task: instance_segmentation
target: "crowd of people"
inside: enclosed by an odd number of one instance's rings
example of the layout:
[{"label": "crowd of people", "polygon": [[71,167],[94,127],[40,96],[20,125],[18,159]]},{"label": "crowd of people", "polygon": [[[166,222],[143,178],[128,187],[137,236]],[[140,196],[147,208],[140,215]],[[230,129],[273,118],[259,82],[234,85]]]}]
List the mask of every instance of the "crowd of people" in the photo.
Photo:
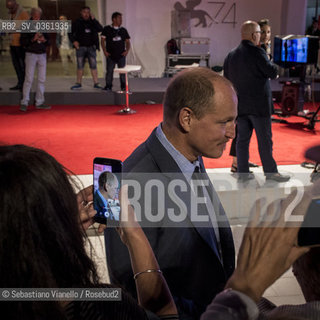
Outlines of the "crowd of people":
[{"label": "crowd of people", "polygon": [[[56,44],[61,58],[64,75],[69,75],[68,61],[76,62],[77,66],[77,74],[76,83],[70,88],[73,90],[82,88],[82,79],[84,71],[85,61],[88,60],[89,66],[93,81],[93,88],[112,91],[113,75],[114,69],[116,65],[120,68],[124,67],[126,63],[126,57],[130,49],[130,37],[128,31],[122,26],[122,14],[119,12],[114,12],[111,17],[112,21],[111,25],[103,27],[91,12],[90,8],[86,6],[80,10],[80,17],[72,24],[71,33],[64,30],[56,34]],[[11,34],[10,51],[13,65],[17,74],[18,82],[15,86],[10,88],[10,90],[19,90],[23,92],[23,97],[20,103],[20,110],[25,112],[28,108],[30,97],[30,91],[34,77],[36,66],[38,69],[37,85],[35,103],[36,108],[41,109],[49,109],[52,107],[44,103],[44,96],[47,62],[47,48],[51,45],[48,33],[36,33],[15,33]],[[40,20],[42,16],[42,8],[36,7],[31,9],[30,15],[14,0],[6,0],[6,6],[9,11],[9,16],[10,20]],[[107,62],[106,75],[106,82],[105,87],[100,86],[98,81],[97,62],[97,50],[100,50],[100,43]],[[122,91],[126,91],[124,73],[120,77],[120,85]],[[58,20],[67,21],[67,16],[61,15]]]},{"label": "crowd of people", "polygon": [[[226,319],[234,320],[267,318],[300,319],[319,319],[319,249],[297,246],[298,224],[293,225],[284,218],[290,209],[293,215],[305,215],[313,198],[320,197],[320,179],[304,190],[303,198],[298,204],[292,205],[297,193],[296,189],[286,199],[274,201],[263,210],[265,199],[258,199],[250,214],[249,222],[242,241],[236,267],[233,237],[226,214],[205,169],[202,157],[220,158],[228,141],[234,138],[238,99],[233,83],[207,68],[195,68],[182,71],[172,79],[165,93],[163,121],[154,129],[149,138],[124,161],[123,181],[135,182],[139,187],[139,198],[125,183],[121,190],[120,226],[116,228],[101,224],[99,231],[104,231],[107,259],[111,284],[101,283],[94,264],[84,249],[85,231],[94,221],[95,211],[92,202],[95,196],[92,185],[76,194],[64,169],[52,156],[41,150],[23,145],[0,146],[0,223],[2,242],[0,247],[1,267],[1,288],[123,288],[122,301],[59,300],[55,301],[2,301],[3,312],[10,319],[192,319]],[[307,301],[306,305],[277,307],[262,297],[265,290],[294,263],[293,269]],[[164,184],[162,198],[142,192],[154,180]],[[114,189],[119,185],[110,180],[107,184],[103,175],[98,187],[112,198],[110,186]],[[315,161],[320,161],[320,145],[309,157]],[[153,221],[149,218],[163,211],[161,218]],[[178,181],[182,184],[172,187]]]},{"label": "crowd of people", "polygon": [[[253,129],[256,131],[263,168],[267,180],[284,182],[291,178],[279,173],[272,152],[271,112],[273,107],[269,78],[277,77],[277,69],[270,59],[270,27],[267,19],[259,22],[245,21],[241,28],[241,43],[224,60],[224,77],[207,68],[191,68],[180,72],[168,83],[163,102],[163,119],[153,130],[147,140],[137,147],[123,163],[123,181],[134,181],[138,191],[124,184],[120,196],[120,225],[117,229],[100,224],[99,231],[104,232],[107,262],[111,283],[101,283],[94,264],[85,251],[86,231],[94,222],[96,210],[113,215],[105,199],[114,199],[119,180],[109,172],[101,173],[95,194],[92,185],[75,194],[74,183],[61,165],[45,151],[24,145],[0,146],[0,230],[1,288],[115,288],[120,286],[123,290],[121,301],[58,300],[54,301],[1,301],[3,313],[9,319],[220,319],[232,320],[253,319],[320,319],[320,260],[319,249],[296,246],[300,223],[293,225],[284,219],[290,209],[293,215],[305,215],[313,198],[320,198],[320,179],[304,190],[303,198],[298,204],[294,202],[296,189],[286,199],[274,201],[264,210],[265,199],[258,199],[251,211],[248,225],[245,231],[236,264],[233,236],[226,213],[205,169],[202,157],[215,158],[221,157],[228,141],[234,140],[237,160],[234,164],[242,182],[255,178],[249,171],[249,145]],[[98,82],[96,60],[100,31],[102,49],[107,59],[106,90],[112,90],[113,71],[116,64],[123,68],[130,45],[130,37],[126,29],[122,27],[122,14],[116,11],[112,16],[112,25],[103,28],[91,13],[90,8],[84,7],[70,34],[60,33],[56,41],[66,61],[72,47],[76,49],[77,81],[72,90],[81,88],[85,58],[89,62],[94,88],[102,89]],[[11,52],[19,82],[13,90],[22,90],[23,94],[20,109],[26,112],[36,65],[38,69],[36,108],[50,109],[44,102],[44,86],[46,74],[46,47],[50,40],[46,34],[23,34]],[[265,290],[293,264],[293,269],[307,302],[303,305],[277,307],[262,296]],[[14,18],[23,17],[23,11],[15,0],[7,0],[7,6]],[[155,180],[161,184],[161,196],[145,192]],[[30,14],[32,20],[40,20],[42,12],[41,8],[33,8]],[[312,160],[320,162],[320,146],[311,155]],[[125,81],[120,78],[121,89]]]},{"label": "crowd of people", "polygon": [[[251,211],[249,222],[244,234],[238,257],[237,265],[217,284],[210,274],[217,276],[217,269],[209,270],[202,282],[198,284],[200,270],[191,260],[200,265],[210,262],[208,258],[198,256],[196,250],[204,250],[197,247],[190,247],[188,260],[175,259],[172,264],[165,261],[163,255],[167,254],[173,259],[172,253],[177,254],[182,242],[189,238],[188,244],[199,242],[203,234],[189,226],[189,233],[198,233],[198,239],[192,238],[182,228],[180,234],[174,231],[176,238],[165,243],[158,233],[159,244],[154,244],[146,228],[141,228],[137,218],[138,214],[130,203],[128,196],[128,186],[124,185],[121,190],[121,212],[120,225],[116,232],[118,239],[126,249],[130,260],[130,270],[127,275],[135,282],[136,297],[131,295],[130,286],[122,283],[122,301],[106,301],[102,299],[96,301],[64,299],[55,301],[1,301],[2,310],[8,319],[168,319],[234,320],[255,319],[319,319],[320,305],[319,286],[320,282],[319,273],[320,261],[319,248],[296,247],[299,226],[286,222],[284,218],[289,207],[293,210],[292,215],[305,214],[312,199],[320,196],[320,179],[314,185],[306,189],[300,203],[293,208],[291,204],[296,196],[296,189],[283,201],[273,201],[263,213],[264,199],[258,199]],[[75,194],[73,185],[78,183],[70,180],[61,164],[43,150],[21,145],[0,146],[0,223],[2,242],[0,247],[1,267],[1,288],[114,288],[119,286],[119,282],[101,283],[94,263],[85,251],[86,230],[93,223],[96,212],[93,207],[93,186],[88,187]],[[276,306],[262,296],[265,290],[293,264],[293,269],[307,302],[302,305]],[[215,79],[216,96],[222,88],[216,85],[230,86],[225,80]],[[192,291],[200,295],[204,292],[211,295],[210,299],[197,300],[197,295],[190,296]],[[316,161],[320,161],[320,145],[311,157]],[[220,259],[221,266],[228,267],[225,253]],[[202,246],[208,246],[207,254],[214,250],[202,240]],[[162,231],[170,234],[169,227],[162,227]],[[108,226],[104,226],[98,230],[107,232]],[[166,252],[160,253],[160,246],[165,246]],[[219,227],[219,235],[223,234],[224,227]],[[113,264],[110,271],[115,272],[117,268]],[[228,242],[233,243],[232,234]],[[211,290],[214,285],[216,290]]]}]

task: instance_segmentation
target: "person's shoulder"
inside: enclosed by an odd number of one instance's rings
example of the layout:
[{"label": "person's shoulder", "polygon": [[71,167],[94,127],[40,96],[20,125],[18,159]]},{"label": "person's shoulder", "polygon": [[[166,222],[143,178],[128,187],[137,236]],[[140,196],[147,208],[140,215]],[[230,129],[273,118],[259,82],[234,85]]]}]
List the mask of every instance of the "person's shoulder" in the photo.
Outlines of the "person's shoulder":
[{"label": "person's shoulder", "polygon": [[262,47],[258,46],[255,46],[255,47],[258,53],[259,52],[261,54],[266,54],[266,50]]},{"label": "person's shoulder", "polygon": [[227,58],[235,54],[239,47],[239,46],[235,48],[234,48],[228,53]]},{"label": "person's shoulder", "polygon": [[150,165],[150,163],[152,163],[151,159],[151,155],[148,151],[146,146],[146,142],[144,142],[136,148],[128,158],[124,161],[123,166],[123,172],[147,172]]},{"label": "person's shoulder", "polygon": [[28,20],[29,19],[29,15],[27,11],[25,10],[23,10],[19,16],[19,20]]},{"label": "person's shoulder", "polygon": [[147,140],[140,144],[124,162],[123,171],[126,172],[154,172],[159,170],[156,163],[153,155],[154,149],[158,147],[158,143],[161,144],[156,136],[155,129],[153,131],[147,139]]},{"label": "person's shoulder", "polygon": [[72,24],[74,25],[72,26],[77,26],[81,24],[83,21],[84,20],[80,18],[76,18],[78,19],[74,20]]},{"label": "person's shoulder", "polygon": [[229,63],[233,63],[234,59],[236,59],[239,55],[239,49],[240,45],[236,47],[231,50],[225,58],[224,63],[224,65],[226,68]]},{"label": "person's shoulder", "polygon": [[113,27],[111,25],[107,25],[103,27],[102,34],[111,34],[109,35],[113,34]]},{"label": "person's shoulder", "polygon": [[129,33],[128,32],[126,28],[122,27],[120,27],[120,31],[125,37],[126,35],[126,38],[130,39]]},{"label": "person's shoulder", "polygon": [[248,42],[244,42],[244,46],[248,52],[249,52],[254,55],[260,56],[261,55],[266,55],[266,53],[264,49],[258,46]]}]

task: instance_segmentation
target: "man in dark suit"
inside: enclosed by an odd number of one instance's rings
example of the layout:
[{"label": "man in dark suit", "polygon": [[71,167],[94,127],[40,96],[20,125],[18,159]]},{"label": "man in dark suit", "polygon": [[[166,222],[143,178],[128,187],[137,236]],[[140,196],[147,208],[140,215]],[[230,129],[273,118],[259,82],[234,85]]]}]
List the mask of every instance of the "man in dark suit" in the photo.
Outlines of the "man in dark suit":
[{"label": "man in dark suit", "polygon": [[257,137],[259,152],[266,178],[280,182],[288,181],[291,177],[278,173],[277,166],[272,154],[273,147],[271,127],[271,111],[273,107],[272,95],[269,80],[277,77],[277,68],[268,58],[265,51],[258,47],[261,32],[260,27],[255,21],[247,21],[242,25],[241,32],[242,40],[239,46],[230,52],[224,62],[224,74],[233,84],[237,90],[238,100],[238,116],[237,121],[238,133],[236,149],[238,166],[238,171],[241,179],[246,180],[254,178],[253,174],[249,174],[249,145],[253,129],[255,129]]},{"label": "man in dark suit", "polygon": [[[180,72],[170,83],[165,94],[163,122],[153,131],[147,140],[138,147],[124,163],[124,169],[127,182],[133,187],[129,195],[139,221],[150,242],[176,303],[181,319],[198,319],[215,295],[223,289],[226,281],[234,269],[234,247],[232,235],[228,221],[218,197],[204,168],[202,157],[219,158],[222,154],[228,140],[233,139],[237,105],[236,94],[230,82],[209,69],[203,68],[196,68]],[[118,283],[134,294],[135,288],[128,252],[113,228],[106,228],[105,236],[107,259],[112,284]],[[197,184],[200,172],[202,185]],[[138,277],[148,277],[147,271]]]},{"label": "man in dark suit", "polygon": [[117,192],[119,184],[117,177],[112,173],[107,171],[103,171],[99,176],[98,181],[99,188],[95,191],[94,196],[94,208],[97,212],[97,214],[111,220],[119,219],[118,213],[116,217],[113,211],[108,201],[114,201],[117,196]]}]

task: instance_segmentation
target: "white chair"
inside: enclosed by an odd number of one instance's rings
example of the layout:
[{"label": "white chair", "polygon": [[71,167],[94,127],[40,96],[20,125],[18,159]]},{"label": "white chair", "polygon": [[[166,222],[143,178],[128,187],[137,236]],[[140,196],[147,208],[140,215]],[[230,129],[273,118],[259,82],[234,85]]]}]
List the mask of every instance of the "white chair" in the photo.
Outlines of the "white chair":
[{"label": "white chair", "polygon": [[126,95],[126,106],[122,109],[118,111],[118,113],[125,114],[132,114],[136,113],[136,111],[131,109],[129,103],[129,96],[131,93],[129,89],[128,78],[128,74],[132,72],[136,72],[141,71],[141,66],[139,65],[127,65],[123,68],[115,68],[114,71],[120,74],[125,74],[126,90],[124,91],[118,91],[118,93],[125,93]]}]

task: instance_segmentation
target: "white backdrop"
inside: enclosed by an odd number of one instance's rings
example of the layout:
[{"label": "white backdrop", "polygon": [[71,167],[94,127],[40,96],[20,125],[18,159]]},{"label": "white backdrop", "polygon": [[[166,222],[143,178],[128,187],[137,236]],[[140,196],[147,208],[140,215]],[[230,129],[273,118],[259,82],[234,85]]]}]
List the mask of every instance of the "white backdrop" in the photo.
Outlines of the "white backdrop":
[{"label": "white backdrop", "polygon": [[[211,56],[210,65],[222,65],[226,54],[240,42],[240,29],[242,22],[249,19],[258,20],[265,18],[270,19],[273,35],[280,34],[303,34],[305,30],[306,10],[307,0],[270,0],[266,1],[256,0],[226,0],[222,1],[206,0],[177,1],[173,0],[105,0],[105,22],[111,24],[111,14],[115,11],[120,11],[123,15],[123,26],[127,28],[130,35],[135,55],[134,62],[131,54],[129,61],[142,64],[144,77],[161,77],[165,67],[165,49],[166,43],[171,37],[171,12],[176,6],[185,7],[189,4],[195,4],[194,9],[199,13],[206,13],[212,18],[216,18],[214,23],[205,15],[207,26],[195,26],[200,20],[191,18],[191,37],[209,37],[211,42],[210,49]],[[226,22],[233,22],[234,11],[235,9],[235,24]]]}]

